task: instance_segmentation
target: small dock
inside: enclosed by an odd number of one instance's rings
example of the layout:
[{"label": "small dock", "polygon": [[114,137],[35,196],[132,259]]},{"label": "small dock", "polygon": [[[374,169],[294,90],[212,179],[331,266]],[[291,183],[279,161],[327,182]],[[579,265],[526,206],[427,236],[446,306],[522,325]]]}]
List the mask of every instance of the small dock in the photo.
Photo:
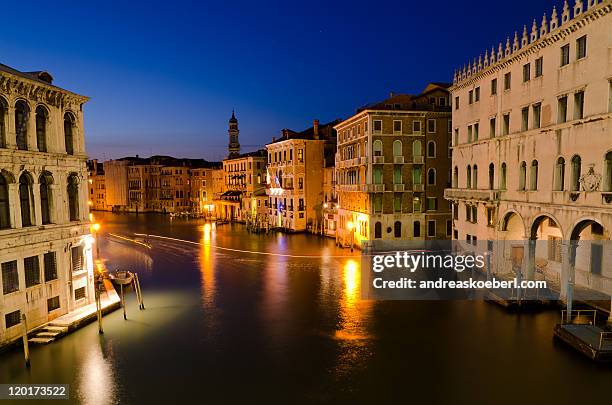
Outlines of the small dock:
[{"label": "small dock", "polygon": [[603,326],[598,326],[595,322],[597,319],[597,310],[573,310],[568,320],[566,311],[562,311],[562,323],[556,325],[554,329],[554,336],[579,352],[595,361],[602,362],[612,362],[612,331]]},{"label": "small dock", "polygon": [[[57,318],[45,325],[28,334],[28,342],[31,344],[48,344],[85,325],[95,320],[97,315],[95,303],[91,303]],[[106,292],[101,294],[102,314],[104,315],[113,311],[120,307],[120,298],[113,286],[110,280],[105,279],[104,284]]]}]

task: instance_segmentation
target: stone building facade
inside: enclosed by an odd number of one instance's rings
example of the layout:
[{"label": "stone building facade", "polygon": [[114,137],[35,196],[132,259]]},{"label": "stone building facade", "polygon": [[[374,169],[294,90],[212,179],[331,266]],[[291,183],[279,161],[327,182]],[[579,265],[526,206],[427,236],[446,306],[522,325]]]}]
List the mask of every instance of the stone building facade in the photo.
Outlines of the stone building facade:
[{"label": "stone building facade", "polygon": [[29,329],[33,329],[75,309],[93,302],[93,274],[92,239],[88,218],[88,189],[83,117],[83,108],[88,98],[54,86],[51,75],[46,72],[21,72],[0,64],[0,286],[0,346],[22,335],[21,316],[26,315]]},{"label": "stone building facade", "polygon": [[269,227],[278,228],[293,232],[309,231],[321,233],[324,226],[324,173],[325,167],[333,166],[336,137],[333,126],[339,121],[334,121],[320,126],[318,120],[314,120],[312,127],[300,132],[283,129],[281,137],[266,145],[268,158],[266,195],[269,217]]},{"label": "stone building facade", "polygon": [[101,211],[105,211],[110,210],[106,203],[106,189],[104,168],[102,163],[94,159],[87,162],[89,190],[89,197],[88,205],[90,206],[90,210]]},{"label": "stone building facade", "polygon": [[555,9],[547,16],[506,41],[455,73],[452,95],[453,105],[453,186],[444,194],[454,205],[454,239],[462,242],[463,248],[470,249],[485,242],[493,253],[495,271],[508,272],[513,258],[520,257],[525,274],[532,278],[538,276],[560,282],[563,297],[574,283],[612,295],[612,258],[609,242],[612,223],[612,64],[610,59],[612,15],[611,1],[578,1],[571,7],[566,1],[560,13]]},{"label": "stone building facade", "polygon": [[337,125],[338,141],[336,160],[336,173],[338,200],[338,241],[344,245],[350,244],[361,248],[368,247],[401,247],[404,240],[446,239],[450,237],[450,206],[443,196],[450,179],[449,134],[451,115],[450,111],[448,85],[440,83],[430,83],[420,95],[393,94],[386,100],[359,109],[356,114]]}]

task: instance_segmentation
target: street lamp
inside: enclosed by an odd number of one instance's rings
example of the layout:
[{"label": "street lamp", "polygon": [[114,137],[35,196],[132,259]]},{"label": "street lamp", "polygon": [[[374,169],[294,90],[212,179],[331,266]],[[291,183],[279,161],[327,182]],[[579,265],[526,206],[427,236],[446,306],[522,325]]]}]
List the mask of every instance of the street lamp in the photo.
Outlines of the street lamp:
[{"label": "street lamp", "polygon": [[354,238],[353,240],[354,230],[354,223],[351,221],[350,220],[347,224],[347,228],[349,232],[351,253],[352,251],[353,253],[353,246]]},{"label": "street lamp", "polygon": [[96,247],[96,256],[99,260],[100,257],[99,250],[98,238],[97,237],[99,229],[100,231],[101,225],[98,223],[94,223],[91,227],[94,234],[95,243]]}]

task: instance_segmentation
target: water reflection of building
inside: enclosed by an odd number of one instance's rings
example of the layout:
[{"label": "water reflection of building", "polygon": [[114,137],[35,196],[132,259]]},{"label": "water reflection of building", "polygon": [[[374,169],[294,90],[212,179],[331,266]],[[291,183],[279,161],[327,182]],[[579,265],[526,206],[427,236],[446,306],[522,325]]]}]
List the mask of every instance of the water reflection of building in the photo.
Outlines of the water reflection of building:
[{"label": "water reflection of building", "polygon": [[[453,186],[444,194],[454,205],[454,239],[463,241],[464,249],[487,241],[506,240],[496,249],[497,271],[508,267],[512,257],[524,257],[528,277],[538,273],[550,279],[562,279],[564,296],[572,265],[576,265],[575,283],[612,294],[612,271],[610,249],[604,249],[604,241],[609,241],[612,224],[612,66],[609,55],[612,42],[608,29],[612,24],[612,9],[609,2],[577,2],[572,10],[566,3],[559,16],[554,9],[551,16],[515,35],[513,41],[508,40],[456,73],[452,87],[453,113]],[[577,251],[569,242],[581,240]],[[527,240],[540,243],[521,243]],[[490,241],[488,249],[495,248]]]},{"label": "water reflection of building", "polygon": [[356,114],[337,125],[338,139],[336,162],[336,174],[339,208],[338,239],[344,246],[348,243],[358,246],[401,245],[404,240],[446,239],[450,237],[450,207],[443,194],[450,180],[449,169],[450,114],[448,85],[440,83],[430,83],[420,95],[393,94],[386,100],[360,108]]},{"label": "water reflection of building", "polygon": [[93,301],[93,279],[92,238],[89,234],[88,211],[88,194],[83,107],[88,98],[52,85],[52,76],[46,72],[21,72],[0,64],[0,277],[2,288],[0,295],[0,346],[22,335],[21,316],[25,313],[30,330]]}]

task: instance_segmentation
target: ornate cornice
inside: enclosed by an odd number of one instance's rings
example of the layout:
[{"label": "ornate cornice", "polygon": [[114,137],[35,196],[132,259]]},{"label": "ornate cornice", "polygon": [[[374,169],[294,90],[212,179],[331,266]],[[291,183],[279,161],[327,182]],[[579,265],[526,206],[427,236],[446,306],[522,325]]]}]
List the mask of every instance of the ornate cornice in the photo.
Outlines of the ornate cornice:
[{"label": "ornate cornice", "polygon": [[0,72],[0,92],[4,94],[11,95],[15,97],[21,97],[34,102],[40,102],[60,108],[77,110],[80,105],[88,101],[89,97],[76,94],[52,85],[47,85],[34,80],[24,78],[5,72]]}]

